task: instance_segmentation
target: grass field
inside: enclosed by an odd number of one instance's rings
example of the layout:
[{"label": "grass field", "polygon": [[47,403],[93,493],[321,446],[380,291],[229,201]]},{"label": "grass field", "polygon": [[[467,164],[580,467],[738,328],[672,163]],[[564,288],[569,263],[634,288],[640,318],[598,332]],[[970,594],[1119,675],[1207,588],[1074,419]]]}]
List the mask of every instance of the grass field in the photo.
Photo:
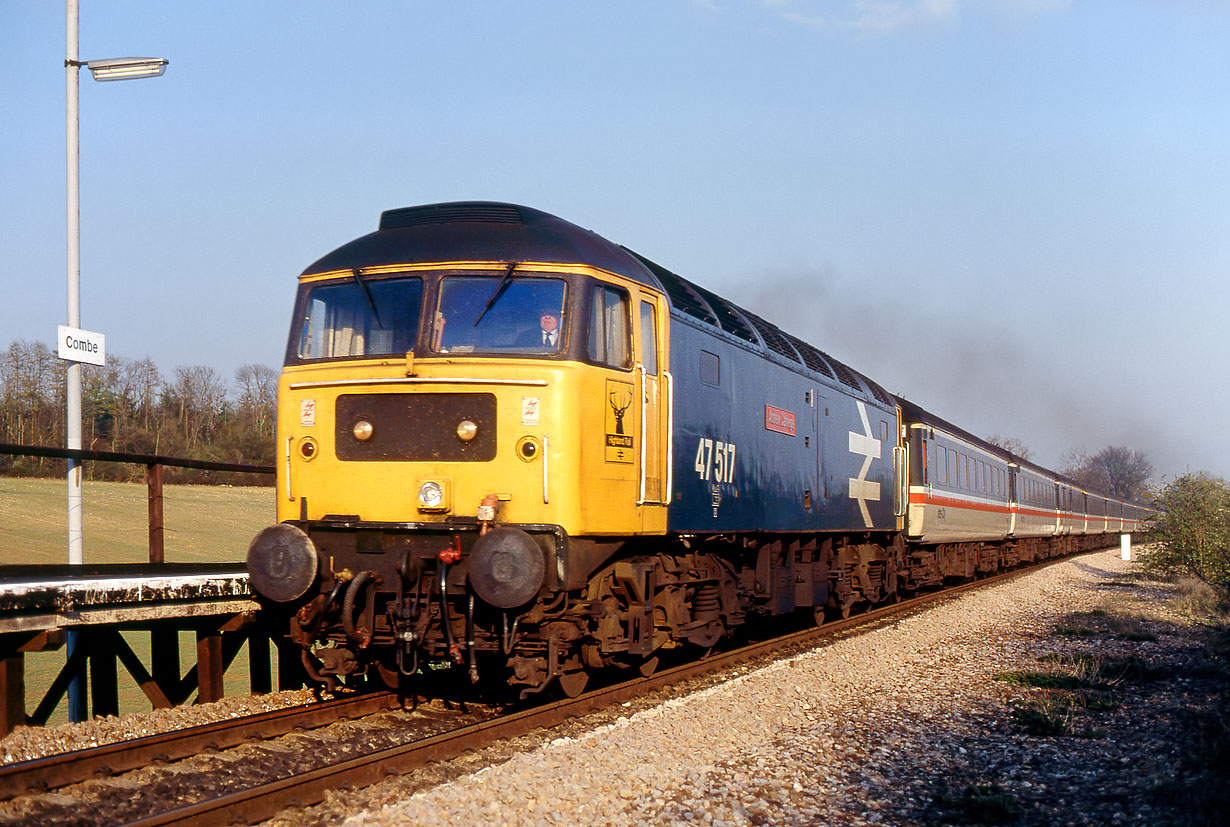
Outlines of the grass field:
[{"label": "grass field", "polygon": [[[165,559],[169,562],[242,562],[252,537],[262,528],[275,522],[275,488],[186,485],[164,486],[164,535]],[[67,483],[63,480],[0,478],[0,564],[67,563]],[[143,483],[87,481],[83,485],[83,555],[85,563],[148,562],[148,491]]]},{"label": "grass field", "polygon": [[[259,530],[275,522],[274,487],[234,487],[187,485],[164,486],[164,558],[169,562],[243,562],[249,542]],[[0,478],[0,564],[67,563],[67,483],[63,480]],[[143,483],[87,482],[83,484],[83,556],[86,563],[148,562],[148,491]],[[27,712],[34,710],[64,663],[64,649],[57,651],[32,653],[26,656]],[[119,685],[121,713],[151,709],[149,703],[121,667]],[[226,695],[240,695],[248,693],[246,648],[225,675]],[[148,669],[149,633],[125,632],[125,637]],[[195,637],[190,633],[181,633],[181,663],[185,669],[195,661]],[[48,723],[64,723],[68,718],[63,701]]]}]

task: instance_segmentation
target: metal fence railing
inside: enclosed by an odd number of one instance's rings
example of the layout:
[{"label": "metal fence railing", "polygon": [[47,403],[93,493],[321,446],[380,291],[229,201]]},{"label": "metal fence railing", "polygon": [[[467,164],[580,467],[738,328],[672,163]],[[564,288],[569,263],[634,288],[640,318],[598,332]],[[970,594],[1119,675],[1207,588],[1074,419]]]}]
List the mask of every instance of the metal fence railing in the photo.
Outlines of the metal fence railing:
[{"label": "metal fence railing", "polygon": [[80,449],[71,449],[43,446],[29,446],[0,443],[0,455],[22,456],[98,462],[121,463],[146,466],[148,498],[149,563],[165,563],[163,507],[163,486],[164,468],[171,467],[208,471],[243,473],[273,476],[275,466],[220,462],[183,458]]}]

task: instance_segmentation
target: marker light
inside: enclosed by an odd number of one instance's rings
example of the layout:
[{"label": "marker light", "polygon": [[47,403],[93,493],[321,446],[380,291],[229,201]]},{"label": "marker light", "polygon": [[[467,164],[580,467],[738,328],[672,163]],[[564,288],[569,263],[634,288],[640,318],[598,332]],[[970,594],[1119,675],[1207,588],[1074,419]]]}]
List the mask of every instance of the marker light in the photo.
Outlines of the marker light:
[{"label": "marker light", "polygon": [[457,426],[456,433],[459,439],[466,442],[473,440],[477,434],[478,430],[477,424],[470,420],[466,419],[461,421]]},{"label": "marker light", "polygon": [[352,431],[355,439],[365,442],[371,439],[374,431],[373,425],[369,422],[365,420],[360,420],[354,424]]},{"label": "marker light", "polygon": [[515,448],[517,456],[524,461],[529,462],[537,458],[539,454],[539,444],[537,439],[532,436],[524,436],[518,440]]}]

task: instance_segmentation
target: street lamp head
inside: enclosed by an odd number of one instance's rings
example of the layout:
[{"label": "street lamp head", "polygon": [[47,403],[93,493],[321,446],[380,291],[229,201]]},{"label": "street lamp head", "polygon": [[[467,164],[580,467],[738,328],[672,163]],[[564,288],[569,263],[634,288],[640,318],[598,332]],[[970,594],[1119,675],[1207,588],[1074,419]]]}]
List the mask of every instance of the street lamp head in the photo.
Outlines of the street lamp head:
[{"label": "street lamp head", "polygon": [[169,62],[166,58],[126,57],[121,58],[86,61],[81,64],[88,68],[96,81],[112,81],[161,76]]}]

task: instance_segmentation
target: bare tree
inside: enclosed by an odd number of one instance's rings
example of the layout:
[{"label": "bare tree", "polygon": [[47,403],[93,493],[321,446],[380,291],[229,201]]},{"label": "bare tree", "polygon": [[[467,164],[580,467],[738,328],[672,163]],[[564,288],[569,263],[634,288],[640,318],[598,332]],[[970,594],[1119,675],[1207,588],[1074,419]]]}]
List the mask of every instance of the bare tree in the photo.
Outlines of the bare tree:
[{"label": "bare tree", "polygon": [[259,364],[245,364],[236,370],[235,377],[239,392],[237,402],[238,409],[248,424],[261,437],[272,437],[277,398],[277,387],[278,373],[268,366]]},{"label": "bare tree", "polygon": [[986,441],[1013,454],[1022,459],[1028,460],[1032,458],[1033,454],[1032,450],[1025,445],[1022,441],[1014,437],[997,434],[993,434],[985,439]]},{"label": "bare tree", "polygon": [[1128,499],[1141,499],[1148,495],[1147,483],[1153,472],[1152,463],[1144,452],[1123,446],[1108,446],[1091,456],[1080,450],[1074,451],[1065,457],[1064,473],[1085,487],[1113,496]]},{"label": "bare tree", "polygon": [[215,370],[206,366],[197,365],[175,368],[175,382],[164,392],[164,403],[169,403],[175,410],[185,449],[191,452],[210,442],[220,416],[226,414],[227,402],[227,391],[225,383]]}]

